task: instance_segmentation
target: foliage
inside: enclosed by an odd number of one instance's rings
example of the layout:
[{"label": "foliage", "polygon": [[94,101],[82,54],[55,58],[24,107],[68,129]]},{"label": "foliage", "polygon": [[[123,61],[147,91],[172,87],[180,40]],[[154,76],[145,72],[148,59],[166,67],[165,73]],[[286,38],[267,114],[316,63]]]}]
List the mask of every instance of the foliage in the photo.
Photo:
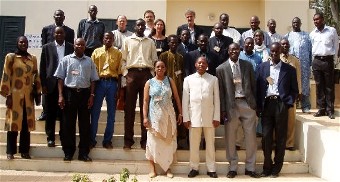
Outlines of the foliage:
[{"label": "foliage", "polygon": [[128,169],[127,168],[123,168],[120,174],[120,181],[123,182],[127,182],[127,181],[129,178],[130,173]]},{"label": "foliage", "polygon": [[315,9],[317,13],[318,12],[322,12],[324,15],[325,22],[327,25],[335,27],[337,30],[339,36],[340,32],[340,0],[310,0],[310,7]]},{"label": "foliage", "polygon": [[117,182],[117,181],[114,176],[110,177],[109,179],[105,180],[102,181],[104,182]]},{"label": "foliage", "polygon": [[91,182],[91,181],[88,176],[89,175],[74,174],[72,177],[72,182]]}]

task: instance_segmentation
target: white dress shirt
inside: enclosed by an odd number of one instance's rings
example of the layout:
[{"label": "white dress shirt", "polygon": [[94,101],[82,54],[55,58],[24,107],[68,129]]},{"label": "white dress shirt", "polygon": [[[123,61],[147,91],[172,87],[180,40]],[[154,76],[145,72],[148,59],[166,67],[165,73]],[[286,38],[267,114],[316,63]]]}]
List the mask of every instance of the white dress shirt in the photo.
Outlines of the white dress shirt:
[{"label": "white dress shirt", "polygon": [[[222,34],[225,36],[231,37],[232,38],[234,43],[240,44],[241,35],[235,28],[231,28],[229,27],[225,29],[224,28]],[[213,30],[210,37],[214,37],[215,35],[214,31]]]},{"label": "white dress shirt", "polygon": [[65,40],[62,45],[59,45],[55,40],[55,43],[57,51],[58,57],[58,61],[60,62],[65,55]]},{"label": "white dress shirt", "polygon": [[267,78],[272,80],[272,84],[270,83],[269,83],[267,91],[267,96],[278,95],[279,95],[278,87],[278,83],[279,75],[282,63],[281,60],[278,64],[274,64],[271,60],[270,63],[270,78]]},{"label": "white dress shirt", "polygon": [[312,45],[312,55],[315,56],[322,56],[337,55],[338,51],[339,42],[337,33],[335,29],[335,28],[328,26],[325,25],[324,30],[320,31],[316,28],[310,33],[310,37]]}]

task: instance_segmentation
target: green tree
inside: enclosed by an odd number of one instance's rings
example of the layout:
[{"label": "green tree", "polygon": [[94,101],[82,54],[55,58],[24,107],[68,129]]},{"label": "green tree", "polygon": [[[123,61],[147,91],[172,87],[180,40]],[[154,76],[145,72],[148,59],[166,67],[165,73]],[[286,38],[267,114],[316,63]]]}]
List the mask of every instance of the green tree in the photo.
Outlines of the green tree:
[{"label": "green tree", "polygon": [[338,33],[339,36],[340,34],[340,0],[310,0],[310,7],[315,9],[318,12],[322,12],[324,15],[325,20],[326,24],[331,26],[335,27]]}]

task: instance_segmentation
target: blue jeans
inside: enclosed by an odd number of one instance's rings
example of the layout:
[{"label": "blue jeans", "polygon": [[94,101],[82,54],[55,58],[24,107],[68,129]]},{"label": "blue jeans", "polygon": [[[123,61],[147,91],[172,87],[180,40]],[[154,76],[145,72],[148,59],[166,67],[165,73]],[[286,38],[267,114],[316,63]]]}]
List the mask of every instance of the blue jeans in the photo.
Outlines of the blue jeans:
[{"label": "blue jeans", "polygon": [[302,110],[307,109],[311,109],[311,104],[309,98],[309,96],[302,95],[301,104],[301,108]]},{"label": "blue jeans", "polygon": [[96,84],[94,101],[91,112],[91,134],[90,138],[91,144],[95,145],[97,143],[96,141],[96,137],[98,126],[98,122],[104,97],[106,98],[107,108],[107,122],[105,131],[104,135],[104,139],[102,143],[103,144],[111,143],[112,138],[114,130],[115,115],[116,107],[116,99],[117,85],[117,81],[113,79],[110,79],[106,80],[99,80]]}]

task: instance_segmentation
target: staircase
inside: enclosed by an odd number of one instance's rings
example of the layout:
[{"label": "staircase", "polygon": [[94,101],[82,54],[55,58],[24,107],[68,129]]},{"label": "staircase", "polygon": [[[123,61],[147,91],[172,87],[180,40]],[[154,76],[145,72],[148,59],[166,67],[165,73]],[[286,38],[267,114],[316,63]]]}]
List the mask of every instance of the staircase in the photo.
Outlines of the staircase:
[{"label": "staircase", "polygon": [[[105,128],[106,115],[107,115],[105,106],[103,106],[99,121],[98,130],[97,143],[96,147],[91,150],[90,155],[94,162],[83,162],[77,160],[77,150],[72,161],[67,163],[63,161],[64,154],[60,145],[59,137],[57,133],[59,130],[59,122],[57,122],[56,131],[56,147],[53,148],[47,147],[45,131],[44,133],[45,121],[36,121],[36,130],[31,133],[31,147],[30,154],[32,158],[29,160],[21,159],[20,154],[15,154],[15,159],[10,161],[6,159],[6,131],[3,130],[5,114],[5,105],[0,103],[0,169],[5,170],[14,170],[52,172],[106,173],[111,174],[120,173],[123,168],[127,168],[131,173],[140,174],[149,174],[149,164],[145,157],[145,151],[141,149],[139,144],[140,138],[140,134],[139,111],[136,111],[135,126],[135,144],[130,151],[123,150],[124,118],[124,112],[120,111],[116,111],[116,119],[113,140],[114,149],[104,149],[101,145]],[[302,154],[297,150],[295,151],[286,151],[285,160],[281,173],[298,174],[304,174],[309,172],[309,168],[308,164],[302,162]],[[216,137],[215,141],[216,151],[217,173],[224,176],[228,171],[228,163],[226,159],[224,144],[224,126],[220,126],[216,131]],[[190,171],[189,162],[189,150],[178,150],[176,153],[176,161],[171,168],[173,173],[178,174],[186,174]],[[256,172],[262,172],[263,158],[263,154],[260,148],[261,145],[260,138],[258,138],[258,150],[256,156]],[[245,150],[238,151],[239,157],[239,163],[238,174],[244,174],[245,168]],[[205,150],[199,153],[201,162],[199,166],[201,175],[206,173],[205,158]],[[36,111],[36,116],[40,115],[42,108],[37,106]],[[77,143],[80,137],[77,134]],[[158,167],[158,171],[162,170]]]}]

